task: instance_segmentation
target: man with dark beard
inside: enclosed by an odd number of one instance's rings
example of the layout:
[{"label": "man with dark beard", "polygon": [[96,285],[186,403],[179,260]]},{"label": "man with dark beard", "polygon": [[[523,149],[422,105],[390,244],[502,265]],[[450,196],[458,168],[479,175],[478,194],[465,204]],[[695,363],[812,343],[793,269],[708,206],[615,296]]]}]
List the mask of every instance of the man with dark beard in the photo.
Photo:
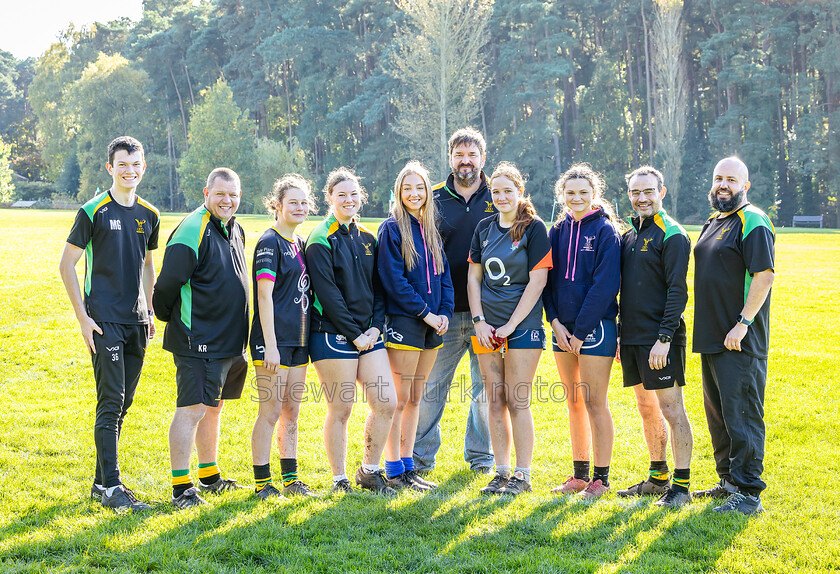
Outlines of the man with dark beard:
[{"label": "man with dark beard", "polygon": [[769,320],[770,292],[774,277],[774,227],[767,215],[746,200],[750,184],[747,166],[737,157],[722,159],[715,167],[709,196],[712,207],[717,210],[705,224],[695,248],[695,303],[693,351],[701,354],[704,403],[720,483],[709,489],[693,493],[694,498],[726,499],[714,511],[750,514],[763,511],[760,494],[766,486],[762,480],[765,434],[763,415],[769,341]]},{"label": "man with dark beard", "polygon": [[465,436],[464,458],[473,471],[488,474],[494,462],[490,445],[486,396],[477,358],[471,345],[475,319],[471,318],[467,292],[468,255],[474,230],[481,220],[496,213],[487,185],[486,176],[482,170],[486,159],[486,143],[482,134],[473,128],[467,127],[456,131],[449,139],[449,164],[452,170],[446,181],[435,186],[433,190],[437,211],[440,216],[439,228],[455,292],[455,308],[448,330],[443,336],[443,343],[429,377],[420,405],[414,454],[417,470],[429,470],[434,467],[436,455],[441,445],[440,422],[456,368],[465,352],[469,352],[471,372],[471,401]]}]

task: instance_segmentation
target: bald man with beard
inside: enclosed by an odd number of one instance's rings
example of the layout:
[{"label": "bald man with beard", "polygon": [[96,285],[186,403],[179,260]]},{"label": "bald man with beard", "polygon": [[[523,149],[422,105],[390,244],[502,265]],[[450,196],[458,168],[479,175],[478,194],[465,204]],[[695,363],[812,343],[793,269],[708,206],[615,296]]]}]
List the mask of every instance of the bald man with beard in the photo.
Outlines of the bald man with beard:
[{"label": "bald man with beard", "polygon": [[737,157],[722,159],[715,167],[709,197],[712,208],[717,210],[705,224],[695,247],[695,303],[693,351],[701,354],[704,405],[720,482],[710,489],[693,493],[694,498],[718,499],[723,502],[714,511],[751,514],[763,511],[760,496],[766,485],[762,479],[765,437],[764,401],[769,345],[769,315],[771,286],[774,280],[774,226],[765,213],[748,202],[747,195],[750,185],[748,167]]}]

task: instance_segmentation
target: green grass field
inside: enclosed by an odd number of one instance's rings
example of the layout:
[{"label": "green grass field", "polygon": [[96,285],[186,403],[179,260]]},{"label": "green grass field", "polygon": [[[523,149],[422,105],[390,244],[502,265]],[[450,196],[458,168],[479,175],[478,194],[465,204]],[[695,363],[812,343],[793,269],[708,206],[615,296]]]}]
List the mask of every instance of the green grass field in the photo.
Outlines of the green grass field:
[{"label": "green grass field", "polygon": [[[765,513],[752,518],[716,515],[709,504],[694,503],[674,513],[657,509],[650,500],[624,501],[611,494],[593,505],[548,493],[561,480],[571,467],[565,404],[547,401],[535,402],[536,444],[532,493],[513,500],[483,499],[476,492],[488,479],[468,472],[462,458],[465,405],[457,388],[443,422],[444,441],[432,479],[442,484],[437,493],[422,495],[405,493],[389,501],[366,493],[287,502],[258,502],[248,490],[212,499],[211,507],[177,512],[167,502],[170,495],[167,432],[176,398],[172,357],[161,349],[163,323],[150,347],[137,396],[124,427],[120,461],[125,483],[156,503],[152,511],[133,516],[113,514],[88,499],[94,466],[93,428],[95,397],[91,366],[57,271],[58,259],[74,217],[72,212],[2,210],[0,250],[0,421],[0,572],[331,572],[335,571],[444,572],[825,572],[840,571],[840,543],[834,529],[840,522],[840,495],[836,489],[840,455],[840,401],[831,385],[840,380],[837,289],[840,278],[840,233],[778,233],[776,279],[773,292],[771,346],[766,405],[767,436]],[[611,476],[614,491],[645,475],[648,461],[631,392],[622,388],[618,369],[614,370],[610,400],[617,434]],[[251,485],[250,434],[257,408],[254,391],[246,388],[245,397],[225,407],[219,462],[225,475]],[[299,458],[302,478],[323,494],[332,482],[321,441],[325,404],[310,402],[301,409]],[[703,410],[698,357],[689,354],[687,403],[695,434],[692,485],[705,487],[716,480]],[[358,404],[351,420],[348,470],[361,463],[364,404]],[[243,216],[250,250],[270,222],[267,217]],[[546,383],[558,380],[550,352],[544,353],[538,374]],[[162,221],[161,248],[179,218],[168,214]],[[310,384],[318,383],[310,368]],[[159,268],[163,249],[155,257]]]}]

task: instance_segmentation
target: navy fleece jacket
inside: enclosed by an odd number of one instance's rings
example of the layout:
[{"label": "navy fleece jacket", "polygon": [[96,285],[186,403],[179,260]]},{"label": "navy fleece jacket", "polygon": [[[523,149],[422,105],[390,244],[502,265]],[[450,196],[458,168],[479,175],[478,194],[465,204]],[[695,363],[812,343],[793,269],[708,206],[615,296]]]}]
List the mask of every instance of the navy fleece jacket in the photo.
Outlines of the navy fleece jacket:
[{"label": "navy fleece jacket", "polygon": [[543,294],[546,317],[549,323],[556,319],[565,324],[574,323],[574,337],[582,340],[596,328],[601,319],[616,319],[618,311],[616,299],[620,286],[621,244],[620,236],[604,211],[599,208],[576,222],[570,213],[562,220],[554,224],[549,231],[553,262]]},{"label": "navy fleece jacket", "polygon": [[391,216],[380,225],[378,232],[378,271],[385,295],[386,315],[402,315],[423,319],[429,312],[451,318],[454,308],[454,292],[447,260],[443,253],[443,269],[437,268],[431,253],[427,251],[419,220],[409,214],[414,245],[419,255],[414,267],[410,272],[406,268],[401,249],[402,237],[398,224]]}]

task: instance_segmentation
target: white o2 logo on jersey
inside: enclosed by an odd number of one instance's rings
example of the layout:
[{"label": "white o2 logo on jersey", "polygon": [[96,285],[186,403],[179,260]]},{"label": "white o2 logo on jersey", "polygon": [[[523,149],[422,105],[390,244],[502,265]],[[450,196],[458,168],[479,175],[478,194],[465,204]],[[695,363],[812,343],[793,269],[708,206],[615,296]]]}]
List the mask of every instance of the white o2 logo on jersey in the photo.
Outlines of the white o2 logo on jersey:
[{"label": "white o2 logo on jersey", "polygon": [[[510,276],[506,274],[506,269],[502,260],[497,257],[493,257],[486,260],[485,265],[485,271],[490,278],[495,281],[504,277],[503,285],[510,285]],[[498,265],[498,273],[493,273],[492,264]]]}]

